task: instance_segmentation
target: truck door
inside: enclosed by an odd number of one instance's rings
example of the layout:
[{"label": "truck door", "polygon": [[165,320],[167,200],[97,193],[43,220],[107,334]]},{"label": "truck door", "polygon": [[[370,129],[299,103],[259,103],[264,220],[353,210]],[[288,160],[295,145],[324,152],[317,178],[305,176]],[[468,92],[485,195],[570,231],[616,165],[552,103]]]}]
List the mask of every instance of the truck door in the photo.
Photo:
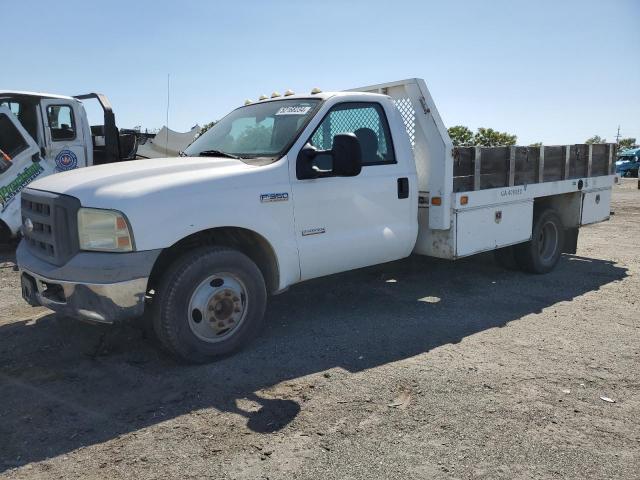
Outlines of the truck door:
[{"label": "truck door", "polygon": [[[402,258],[409,255],[414,245],[417,233],[417,199],[415,171],[411,172],[407,167],[407,159],[396,158],[385,110],[378,102],[344,102],[333,105],[306,142],[321,150],[331,150],[335,134],[351,132],[357,136],[361,145],[363,167],[361,173],[354,177],[330,177],[300,180],[293,172],[292,181],[296,236],[298,245],[302,280]],[[295,168],[296,158],[290,162]]]},{"label": "truck door", "polygon": [[20,207],[20,191],[36,178],[52,173],[53,168],[44,164],[40,161],[39,147],[8,108],[0,106],[0,236],[11,236],[16,234],[21,224]]},{"label": "truck door", "polygon": [[81,121],[82,115],[76,104],[63,99],[43,99],[41,104],[44,123],[46,146],[46,159],[54,168],[58,172],[70,170],[87,165],[86,147]]}]

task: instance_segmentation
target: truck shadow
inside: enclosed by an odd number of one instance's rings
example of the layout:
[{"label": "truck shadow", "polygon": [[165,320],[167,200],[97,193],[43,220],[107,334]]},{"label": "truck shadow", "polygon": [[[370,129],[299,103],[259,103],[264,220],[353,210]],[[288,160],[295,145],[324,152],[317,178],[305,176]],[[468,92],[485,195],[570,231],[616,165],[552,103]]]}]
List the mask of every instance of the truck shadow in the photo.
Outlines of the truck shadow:
[{"label": "truck shadow", "polygon": [[[357,372],[422,354],[444,344],[458,342],[467,336],[506,324],[624,278],[627,270],[607,261],[565,255],[555,272],[542,277],[499,269],[486,254],[454,263],[421,257],[417,257],[303,283],[271,299],[264,334],[244,351],[206,366],[179,365],[141,337],[140,330],[129,326],[111,330],[104,345],[99,341],[104,329],[55,317],[52,313],[34,321],[14,322],[0,326],[0,472],[13,467],[67,453],[81,447],[104,442],[184,414],[208,408],[246,418],[246,428],[254,432],[271,433],[291,423],[305,405],[304,381],[297,381],[295,388],[280,388],[286,381],[336,368]],[[249,401],[255,408],[241,407]]]}]

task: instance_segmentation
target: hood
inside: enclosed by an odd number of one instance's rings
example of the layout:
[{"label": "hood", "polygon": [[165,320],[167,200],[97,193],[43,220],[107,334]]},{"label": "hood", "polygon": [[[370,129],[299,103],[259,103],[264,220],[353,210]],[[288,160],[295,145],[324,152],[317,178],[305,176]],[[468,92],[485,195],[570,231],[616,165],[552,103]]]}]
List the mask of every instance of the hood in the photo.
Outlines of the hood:
[{"label": "hood", "polygon": [[123,200],[130,197],[138,198],[159,193],[166,190],[195,188],[199,185],[223,178],[228,179],[253,171],[258,167],[248,165],[239,160],[222,158],[196,157],[177,157],[175,158],[161,158],[129,161],[77,169],[49,176],[30,183],[29,188],[73,196],[79,199],[83,205],[98,207],[113,200]]},{"label": "hood", "polygon": [[640,148],[628,148],[630,149],[625,149],[617,152],[618,157],[623,156],[640,156]]}]

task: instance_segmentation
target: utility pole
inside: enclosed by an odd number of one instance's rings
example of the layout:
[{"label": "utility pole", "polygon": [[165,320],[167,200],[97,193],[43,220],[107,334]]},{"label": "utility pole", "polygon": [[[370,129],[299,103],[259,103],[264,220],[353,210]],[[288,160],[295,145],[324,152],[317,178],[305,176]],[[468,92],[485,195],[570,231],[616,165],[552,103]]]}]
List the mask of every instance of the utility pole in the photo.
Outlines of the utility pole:
[{"label": "utility pole", "polygon": [[618,125],[617,133],[615,137],[616,139],[616,144],[620,143],[619,142],[620,134],[620,125]]},{"label": "utility pole", "polygon": [[169,126],[169,120],[170,98],[170,75],[168,72],[167,77],[167,97],[166,120],[166,132],[165,151],[165,155],[168,156],[168,148]]}]

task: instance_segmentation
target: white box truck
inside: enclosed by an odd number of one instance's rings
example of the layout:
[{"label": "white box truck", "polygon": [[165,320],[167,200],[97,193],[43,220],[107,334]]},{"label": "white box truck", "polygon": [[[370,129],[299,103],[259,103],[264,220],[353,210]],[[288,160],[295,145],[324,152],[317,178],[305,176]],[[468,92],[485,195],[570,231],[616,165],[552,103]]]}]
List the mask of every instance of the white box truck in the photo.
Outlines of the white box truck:
[{"label": "white box truck", "polygon": [[33,305],[43,305],[63,315],[105,324],[148,315],[159,339],[168,350],[188,361],[201,362],[238,350],[260,330],[268,294],[275,294],[300,281],[407,257],[412,253],[454,259],[490,250],[512,253],[523,270],[543,274],[553,269],[563,251],[575,253],[579,227],[608,219],[612,186],[614,146],[454,148],[423,80],[412,79],[339,92],[277,95],[238,107],[188,147],[183,158],[143,160],[66,172],[33,182],[22,194],[23,239],[17,250],[24,299]]}]

